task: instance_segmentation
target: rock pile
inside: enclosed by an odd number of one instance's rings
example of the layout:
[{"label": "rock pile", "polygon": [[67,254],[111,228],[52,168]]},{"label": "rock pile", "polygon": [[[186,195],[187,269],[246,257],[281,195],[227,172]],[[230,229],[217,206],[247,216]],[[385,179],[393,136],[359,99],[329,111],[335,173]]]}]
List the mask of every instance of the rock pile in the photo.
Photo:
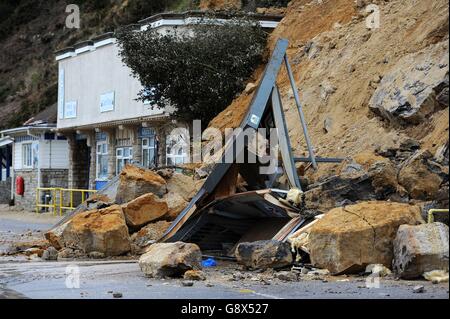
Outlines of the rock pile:
[{"label": "rock pile", "polygon": [[45,237],[52,246],[59,251],[58,256],[62,258],[74,258],[85,256],[92,258],[99,258],[129,254],[140,254],[144,252],[145,248],[159,239],[178,215],[185,207],[190,199],[195,193],[195,188],[201,181],[194,182],[191,177],[172,171],[162,174],[131,165],[126,165],[117,180],[116,185],[111,185],[104,193],[97,193],[82,204],[73,215],[66,219],[61,224],[45,233]]}]

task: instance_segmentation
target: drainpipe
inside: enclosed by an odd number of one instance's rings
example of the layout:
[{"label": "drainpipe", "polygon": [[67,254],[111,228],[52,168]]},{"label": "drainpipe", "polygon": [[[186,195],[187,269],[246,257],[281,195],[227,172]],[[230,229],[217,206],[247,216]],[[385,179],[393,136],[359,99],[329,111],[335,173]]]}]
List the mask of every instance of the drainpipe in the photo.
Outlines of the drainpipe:
[{"label": "drainpipe", "polygon": [[15,144],[13,141],[11,149],[12,153],[11,155],[12,159],[12,163],[13,168],[10,173],[11,183],[11,192],[10,197],[11,201],[14,201],[15,187],[15,173],[14,164],[13,164],[15,160],[14,156],[15,152]]},{"label": "drainpipe", "polygon": [[38,181],[37,186],[38,188],[41,187],[41,161],[40,156],[41,148],[39,144],[40,144],[40,136],[34,135],[32,134],[30,129],[27,130],[27,135],[31,136],[32,137],[37,138],[38,142],[38,155],[37,153],[38,159],[38,163],[37,172],[38,170],[37,183]]}]

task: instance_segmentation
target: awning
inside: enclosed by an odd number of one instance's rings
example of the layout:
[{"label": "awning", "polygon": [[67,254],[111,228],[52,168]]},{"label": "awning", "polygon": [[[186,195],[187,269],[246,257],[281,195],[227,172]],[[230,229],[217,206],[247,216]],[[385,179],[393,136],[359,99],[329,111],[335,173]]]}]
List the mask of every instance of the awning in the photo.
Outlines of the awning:
[{"label": "awning", "polygon": [[6,137],[0,138],[0,148],[5,146],[10,145],[14,142],[13,138],[12,138],[8,136]]}]

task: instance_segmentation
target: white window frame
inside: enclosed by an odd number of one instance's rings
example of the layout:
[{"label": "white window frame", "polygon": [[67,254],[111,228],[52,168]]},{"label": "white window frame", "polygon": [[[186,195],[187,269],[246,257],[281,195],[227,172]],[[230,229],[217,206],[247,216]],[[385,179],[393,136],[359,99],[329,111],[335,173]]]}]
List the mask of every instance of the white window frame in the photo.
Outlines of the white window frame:
[{"label": "white window frame", "polygon": [[[109,171],[108,166],[108,146],[107,141],[98,141],[96,144],[96,180],[107,180]],[[105,155],[107,159],[106,176],[102,176],[100,175],[101,169],[101,164],[100,157]]]},{"label": "white window frame", "polygon": [[[187,163],[189,161],[188,154],[187,150],[188,144],[184,142],[181,135],[175,137],[172,135],[166,136],[166,165],[175,165]],[[178,150],[177,154],[172,153],[174,145],[178,147],[174,150]],[[178,152],[181,151],[181,154]]]},{"label": "white window frame", "polygon": [[[145,167],[149,168],[152,163],[154,164],[157,156],[157,145],[156,136],[152,137],[146,137],[142,138],[141,144],[142,148],[142,152],[141,156],[142,160],[142,165]],[[147,155],[148,163],[145,163],[144,158],[144,152],[147,151],[148,157]],[[153,150],[154,157],[152,161],[150,159],[150,150]],[[153,140],[153,146],[150,145],[150,140]]]},{"label": "white window frame", "polygon": [[70,119],[71,118],[76,118],[77,116],[77,101],[70,101],[65,103],[64,112],[64,118]]},{"label": "white window frame", "polygon": [[32,143],[22,143],[21,149],[22,153],[22,167],[25,168],[29,168],[27,169],[33,168],[33,147]]},{"label": "white window frame", "polygon": [[[100,95],[100,113],[112,111],[115,109],[115,91],[109,91],[111,92],[106,92]],[[111,102],[108,104],[106,104],[107,101]]]},{"label": "white window frame", "polygon": [[116,149],[116,175],[120,174],[121,169],[119,169],[120,165],[122,168],[128,163],[132,163],[131,162],[133,158],[133,151],[132,147],[121,147]]}]

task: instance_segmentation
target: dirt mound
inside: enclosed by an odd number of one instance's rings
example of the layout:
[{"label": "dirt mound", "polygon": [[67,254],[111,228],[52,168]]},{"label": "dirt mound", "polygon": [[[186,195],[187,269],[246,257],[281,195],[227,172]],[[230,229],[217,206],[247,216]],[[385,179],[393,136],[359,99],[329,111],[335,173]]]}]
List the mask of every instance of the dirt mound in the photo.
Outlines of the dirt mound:
[{"label": "dirt mound", "polygon": [[[374,114],[369,108],[369,102],[384,76],[390,73],[404,57],[445,41],[448,37],[448,31],[443,31],[443,26],[448,25],[448,3],[442,0],[433,2],[399,1],[375,1],[380,10],[380,28],[369,30],[366,23],[367,14],[365,4],[357,6],[353,0],[318,1],[294,1],[288,6],[285,17],[270,36],[268,47],[269,53],[278,38],[287,38],[290,42],[288,54],[300,94],[312,141],[319,156],[340,157],[353,156],[362,152],[375,153],[376,148],[397,146],[407,138],[417,139],[422,148],[434,153],[448,141],[448,107],[436,110],[427,116],[427,120],[415,125],[404,126],[388,123],[385,119]],[[295,104],[284,70],[278,79],[293,148],[297,156],[306,155],[306,148]],[[237,127],[245,115],[254,93],[250,94],[242,93],[232,104],[209,124],[216,128]],[[308,178],[313,182],[322,176],[337,173],[340,165],[323,164],[315,173],[308,173]],[[258,83],[263,68],[256,70],[252,82]]]}]

